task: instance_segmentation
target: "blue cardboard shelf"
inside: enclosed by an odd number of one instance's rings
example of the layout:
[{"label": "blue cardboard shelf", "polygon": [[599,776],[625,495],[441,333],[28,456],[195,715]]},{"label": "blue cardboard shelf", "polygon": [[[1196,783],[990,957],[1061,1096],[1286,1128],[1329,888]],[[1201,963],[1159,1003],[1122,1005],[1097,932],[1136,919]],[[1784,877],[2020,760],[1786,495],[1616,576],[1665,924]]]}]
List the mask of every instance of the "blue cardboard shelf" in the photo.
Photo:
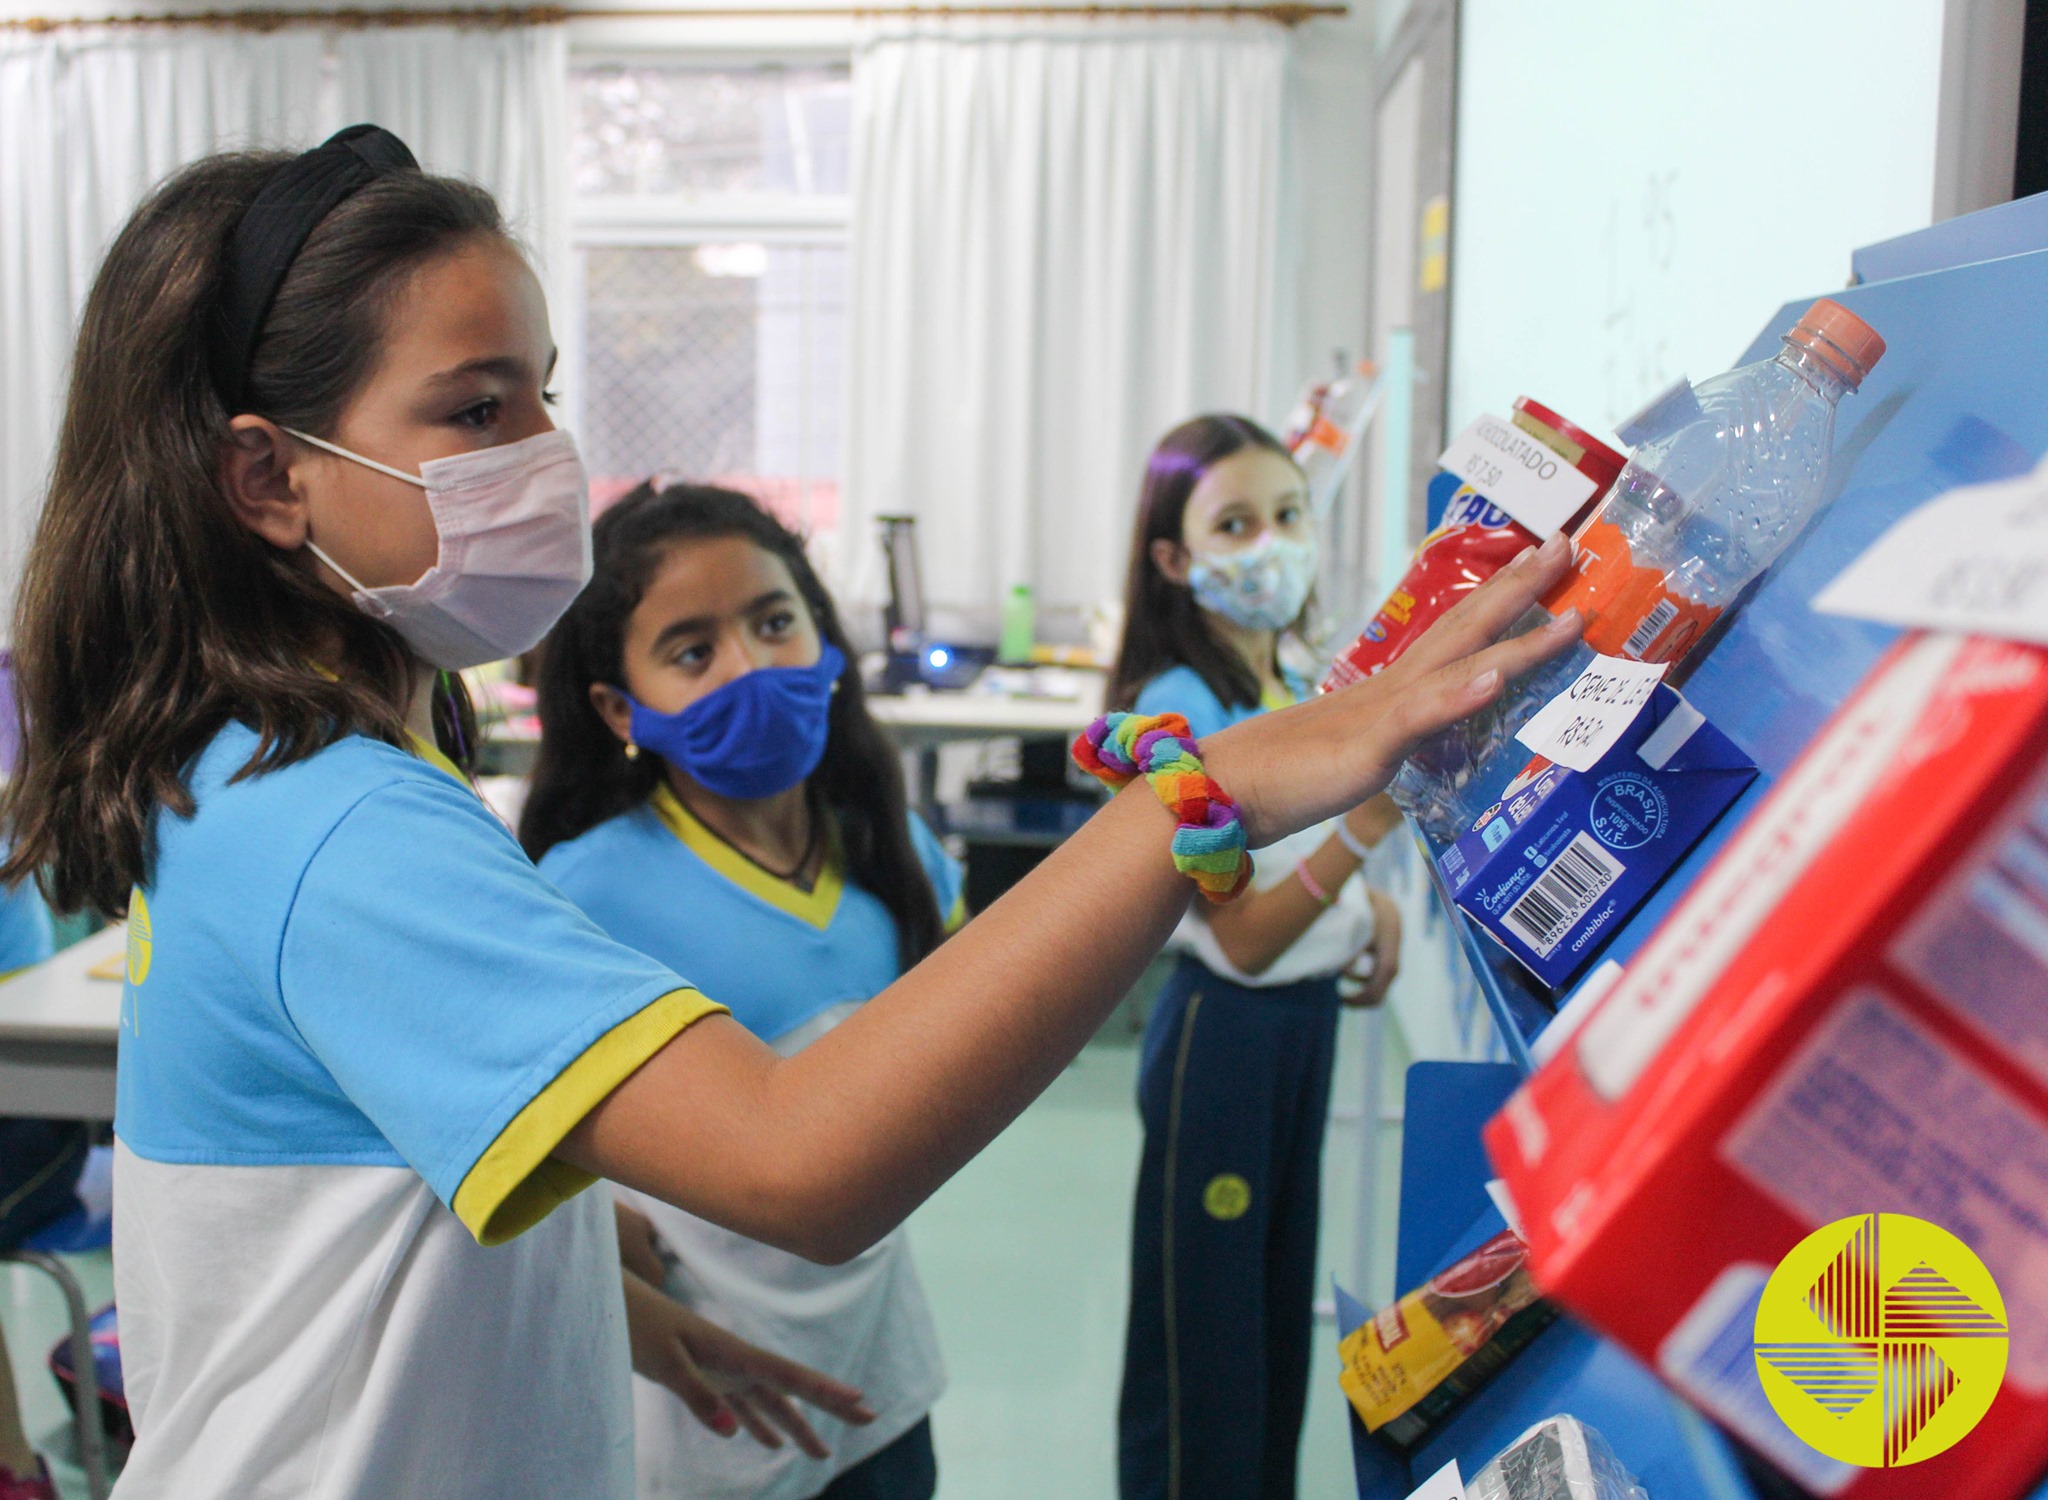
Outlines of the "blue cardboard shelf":
[{"label": "blue cardboard shelf", "polygon": [[[1622,1349],[1563,1316],[1437,1431],[1404,1458],[1366,1432],[1354,1414],[1350,1420],[1360,1500],[1398,1500],[1453,1457],[1468,1477],[1537,1420],[1566,1411],[1600,1429],[1654,1500],[1760,1500],[1727,1440]],[[1404,1289],[1417,1285],[1463,1253],[1472,1242],[1502,1228],[1484,1189],[1490,1170],[1479,1142],[1479,1129],[1518,1085],[1522,1072],[1512,1064],[1419,1062],[1407,1074],[1396,1281]],[[1353,1303],[1339,1322],[1347,1334],[1366,1314]]]},{"label": "blue cardboard shelf", "polygon": [[[1893,522],[1945,489],[2024,473],[2048,450],[2048,382],[2038,352],[2048,325],[2048,249],[2028,253],[1860,286],[1832,294],[1885,336],[1889,350],[1860,391],[1841,402],[1828,485],[1833,501],[1790,553],[1719,622],[1695,668],[1674,671],[1671,684],[1757,763],[1761,774],[1643,907],[1618,929],[1599,957],[1627,961],[1898,634],[1893,628],[1814,613],[1808,602]],[[1454,909],[1451,917],[1510,1055],[1527,1068],[1528,1046],[1564,997],[1546,990]],[[1802,298],[1783,307],[1737,363],[1766,358],[1811,299]]]},{"label": "blue cardboard shelf", "polygon": [[[1757,764],[1760,775],[1595,958],[1628,961],[1897,635],[1893,629],[1814,613],[1808,602],[1896,519],[1946,489],[2024,473],[2048,451],[2048,381],[2038,352],[2048,325],[2048,248],[2048,199],[1886,244],[1858,261],[1868,283],[1830,294],[1871,323],[1889,349],[1860,392],[1841,403],[1828,482],[1832,503],[1780,564],[1718,622],[1706,652],[1670,681]],[[1563,1317],[1414,1453],[1400,1458],[1353,1422],[1360,1500],[1398,1500],[1452,1456],[1469,1475],[1535,1420],[1565,1410],[1599,1428],[1655,1500],[1744,1500],[1761,1495],[1729,1441],[1620,1348]],[[1562,1003],[1456,909],[1424,844],[1439,896],[1512,1063],[1419,1063],[1410,1073],[1402,1177],[1398,1283],[1404,1290],[1424,1280],[1486,1208],[1480,1128],[1531,1066],[1529,1047]],[[1767,358],[1811,298],[1786,303],[1737,362]],[[1960,263],[1980,241],[1991,258]]]}]

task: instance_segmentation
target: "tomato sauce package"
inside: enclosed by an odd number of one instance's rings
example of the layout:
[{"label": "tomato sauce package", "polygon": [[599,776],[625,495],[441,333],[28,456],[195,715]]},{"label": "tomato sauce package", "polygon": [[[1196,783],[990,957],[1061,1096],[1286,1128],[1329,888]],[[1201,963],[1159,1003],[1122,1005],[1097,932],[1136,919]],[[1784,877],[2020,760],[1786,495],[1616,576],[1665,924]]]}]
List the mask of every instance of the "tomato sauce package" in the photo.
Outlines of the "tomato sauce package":
[{"label": "tomato sauce package", "polygon": [[1534,1339],[1555,1317],[1555,1309],[1540,1299],[1527,1269],[1528,1247],[1510,1230],[1502,1231],[1358,1327],[1342,1341],[1340,1382],[1365,1427],[1401,1448],[1413,1447]]},{"label": "tomato sauce package", "polygon": [[1516,400],[1511,424],[1484,417],[1467,432],[1489,428],[1490,442],[1451,445],[1444,458],[1461,464],[1460,470],[1441,468],[1431,481],[1432,501],[1445,492],[1443,519],[1419,546],[1407,571],[1354,644],[1335,660],[1323,686],[1326,692],[1372,676],[1397,659],[1435,620],[1539,538],[1538,533],[1509,511],[1521,507],[1495,502],[1532,473],[1563,466],[1594,486],[1571,517],[1573,526],[1599,503],[1625,464],[1623,456],[1574,424],[1524,396]]}]

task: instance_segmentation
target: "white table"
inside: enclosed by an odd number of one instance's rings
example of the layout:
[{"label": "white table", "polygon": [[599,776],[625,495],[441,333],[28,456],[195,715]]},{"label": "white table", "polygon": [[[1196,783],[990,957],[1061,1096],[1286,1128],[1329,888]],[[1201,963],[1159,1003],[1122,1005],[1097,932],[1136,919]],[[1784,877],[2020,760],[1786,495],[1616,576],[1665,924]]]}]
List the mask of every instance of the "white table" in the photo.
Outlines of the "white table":
[{"label": "white table", "polygon": [[115,925],[0,983],[0,1115],[111,1121],[114,1116],[116,1056],[123,988],[121,980],[95,978],[88,971],[125,954],[126,927]]},{"label": "white table", "polygon": [[954,741],[1004,737],[1072,737],[1101,713],[1103,683],[1099,675],[1089,674],[1078,698],[1018,696],[971,691],[869,696],[870,711],[904,749],[918,749]]},{"label": "white table", "polygon": [[1070,671],[1065,675],[1080,691],[1070,698],[974,690],[912,692],[901,695],[870,694],[870,711],[901,749],[916,754],[918,774],[914,798],[929,814],[937,800],[938,748],[945,743],[1013,737],[1071,739],[1101,713],[1106,680],[1102,673]]}]

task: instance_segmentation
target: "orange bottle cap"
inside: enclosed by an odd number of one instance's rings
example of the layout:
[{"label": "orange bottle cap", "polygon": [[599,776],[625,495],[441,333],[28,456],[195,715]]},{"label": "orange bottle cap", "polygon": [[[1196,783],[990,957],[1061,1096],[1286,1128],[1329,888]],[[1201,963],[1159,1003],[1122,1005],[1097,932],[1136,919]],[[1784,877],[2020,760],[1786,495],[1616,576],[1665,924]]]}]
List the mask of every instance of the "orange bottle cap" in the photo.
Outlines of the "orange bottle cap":
[{"label": "orange bottle cap", "polygon": [[1785,337],[1789,343],[1814,355],[1838,374],[1854,391],[1886,351],[1885,340],[1864,320],[1834,300],[1825,298],[1815,301]]}]

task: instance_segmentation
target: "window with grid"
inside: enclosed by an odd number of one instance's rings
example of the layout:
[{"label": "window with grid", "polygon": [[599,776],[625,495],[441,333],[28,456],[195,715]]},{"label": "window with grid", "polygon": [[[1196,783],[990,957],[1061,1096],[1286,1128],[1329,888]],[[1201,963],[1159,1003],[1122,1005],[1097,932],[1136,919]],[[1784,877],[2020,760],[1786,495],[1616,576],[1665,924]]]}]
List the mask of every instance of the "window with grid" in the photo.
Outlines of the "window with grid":
[{"label": "window with grid", "polygon": [[651,475],[718,483],[745,490],[809,533],[828,538],[837,524],[845,377],[848,70],[843,66],[727,69],[652,62],[592,62],[572,69],[575,314],[575,420],[599,509]]}]

